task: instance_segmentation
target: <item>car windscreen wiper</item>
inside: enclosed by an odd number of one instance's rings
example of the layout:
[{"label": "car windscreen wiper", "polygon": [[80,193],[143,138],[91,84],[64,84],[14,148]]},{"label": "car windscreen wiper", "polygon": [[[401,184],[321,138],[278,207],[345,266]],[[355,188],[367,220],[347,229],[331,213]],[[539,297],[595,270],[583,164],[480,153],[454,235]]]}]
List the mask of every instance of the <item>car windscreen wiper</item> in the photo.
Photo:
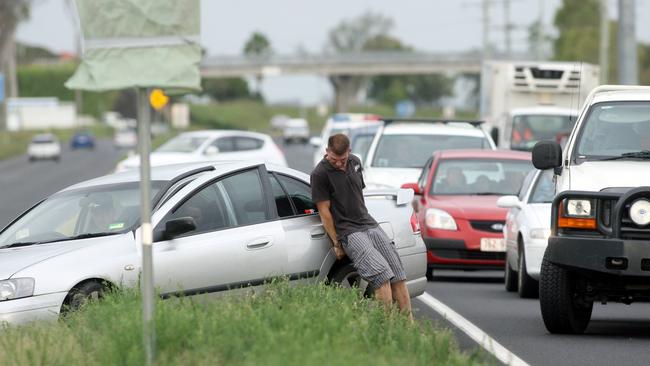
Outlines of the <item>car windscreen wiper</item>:
[{"label": "car windscreen wiper", "polygon": [[13,243],[6,246],[0,247],[0,249],[14,248],[17,247],[28,246],[32,245],[39,244],[39,242],[15,242],[17,243]]},{"label": "car windscreen wiper", "polygon": [[504,193],[498,192],[479,192],[475,193],[468,194],[470,195],[475,195],[482,196],[491,195],[500,196],[504,195]]},{"label": "car windscreen wiper", "polygon": [[618,156],[609,157],[600,159],[596,160],[603,161],[611,160],[632,159],[650,159],[650,150],[640,150],[642,151],[624,153]]},{"label": "car windscreen wiper", "polygon": [[90,233],[73,236],[65,238],[61,238],[50,240],[31,242],[21,242],[13,243],[7,246],[1,248],[1,249],[18,247],[34,245],[44,244],[65,241],[82,239],[98,237],[112,235],[121,234],[121,232],[101,232],[99,233]]}]

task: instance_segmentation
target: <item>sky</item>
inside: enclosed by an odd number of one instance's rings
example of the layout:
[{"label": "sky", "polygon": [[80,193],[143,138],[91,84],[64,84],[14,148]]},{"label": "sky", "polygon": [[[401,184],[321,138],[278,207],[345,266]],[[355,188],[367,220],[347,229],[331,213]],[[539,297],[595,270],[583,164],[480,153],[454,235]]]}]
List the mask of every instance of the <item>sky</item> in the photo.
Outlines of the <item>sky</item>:
[{"label": "sky", "polygon": [[[300,49],[316,53],[324,49],[328,31],[344,19],[349,19],[370,11],[392,18],[395,25],[390,34],[418,50],[434,52],[461,51],[482,47],[482,0],[271,0],[239,0],[235,1],[215,0],[201,0],[201,43],[210,55],[236,55],[241,53],[243,45],[252,32],[260,31],[270,39],[274,52],[278,54],[290,54]],[[30,19],[19,26],[17,36],[19,41],[45,47],[55,52],[74,51],[74,24],[65,4],[66,0],[35,0]],[[261,89],[269,102],[300,102],[304,104],[314,104],[331,99],[331,88],[325,78],[308,76],[283,76],[266,78]],[[526,27],[539,17],[541,7],[544,23],[549,31],[553,32],[552,19],[562,0],[511,0],[510,10],[511,21],[516,27],[512,34],[514,51],[525,51],[527,47]],[[503,0],[492,0],[490,19],[493,26],[490,31],[490,40],[498,47],[503,47]],[[650,43],[650,0],[637,0],[637,38]],[[611,18],[617,17],[617,0],[609,0]]]}]

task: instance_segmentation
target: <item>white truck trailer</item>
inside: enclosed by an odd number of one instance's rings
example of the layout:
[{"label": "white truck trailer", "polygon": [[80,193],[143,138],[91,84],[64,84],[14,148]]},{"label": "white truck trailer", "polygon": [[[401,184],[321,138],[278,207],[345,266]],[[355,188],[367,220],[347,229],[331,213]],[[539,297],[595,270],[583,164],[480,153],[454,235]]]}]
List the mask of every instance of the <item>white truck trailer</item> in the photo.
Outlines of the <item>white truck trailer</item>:
[{"label": "white truck trailer", "polygon": [[483,64],[481,75],[480,114],[482,119],[499,148],[531,151],[537,141],[553,139],[559,142],[568,135],[577,117],[577,113],[590,90],[599,85],[600,70],[598,66],[576,62],[502,61],[488,61]]}]

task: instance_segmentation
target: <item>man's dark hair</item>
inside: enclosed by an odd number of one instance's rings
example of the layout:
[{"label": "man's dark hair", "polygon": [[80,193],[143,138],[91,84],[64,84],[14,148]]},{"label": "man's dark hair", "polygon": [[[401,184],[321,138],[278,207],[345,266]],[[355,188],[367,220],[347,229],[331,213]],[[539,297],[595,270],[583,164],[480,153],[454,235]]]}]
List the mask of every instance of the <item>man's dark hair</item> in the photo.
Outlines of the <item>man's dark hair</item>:
[{"label": "man's dark hair", "polygon": [[328,149],[337,155],[343,155],[349,150],[350,146],[350,142],[348,137],[343,134],[339,133],[333,135],[329,137],[328,142]]}]

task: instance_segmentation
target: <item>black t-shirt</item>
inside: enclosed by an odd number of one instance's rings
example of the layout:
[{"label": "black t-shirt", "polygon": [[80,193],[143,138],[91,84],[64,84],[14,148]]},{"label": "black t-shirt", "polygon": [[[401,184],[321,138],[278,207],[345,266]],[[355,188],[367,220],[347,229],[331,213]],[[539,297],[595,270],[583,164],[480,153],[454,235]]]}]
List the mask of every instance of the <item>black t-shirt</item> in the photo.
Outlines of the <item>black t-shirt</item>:
[{"label": "black t-shirt", "polygon": [[330,208],[339,240],[344,239],[348,234],[369,229],[377,226],[377,222],[370,216],[366,208],[362,190],[365,186],[362,174],[362,164],[356,156],[350,155],[345,172],[334,167],[326,159],[322,159],[311,173],[311,192],[314,203],[330,200]]}]

